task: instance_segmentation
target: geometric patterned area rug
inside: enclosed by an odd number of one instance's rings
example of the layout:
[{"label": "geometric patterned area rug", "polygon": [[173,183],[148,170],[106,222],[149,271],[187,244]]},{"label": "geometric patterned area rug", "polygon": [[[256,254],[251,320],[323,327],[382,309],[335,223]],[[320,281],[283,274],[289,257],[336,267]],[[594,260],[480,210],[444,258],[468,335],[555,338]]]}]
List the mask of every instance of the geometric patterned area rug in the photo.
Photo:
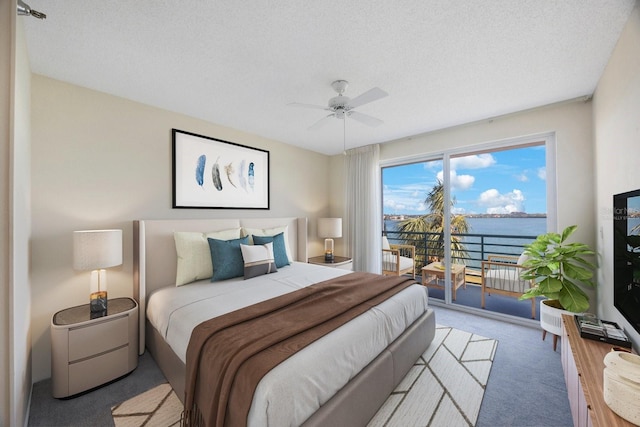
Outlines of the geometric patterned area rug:
[{"label": "geometric patterned area rug", "polygon": [[[437,325],[434,339],[428,348],[408,373],[371,421],[368,427],[441,426],[474,426],[477,419],[497,346],[497,341],[449,327]],[[112,415],[116,427],[136,427],[140,426],[159,427],[179,426],[182,404],[168,384],[163,384],[132,398],[112,408]]]},{"label": "geometric patterned area rug", "polygon": [[368,427],[417,426],[475,426],[497,347],[498,341],[448,327],[437,325],[434,339],[426,351],[408,373],[371,421]]},{"label": "geometric patterned area rug", "polygon": [[157,427],[162,427],[179,426],[183,405],[168,383],[164,383],[111,408],[112,416],[116,427],[136,427],[140,426]]}]

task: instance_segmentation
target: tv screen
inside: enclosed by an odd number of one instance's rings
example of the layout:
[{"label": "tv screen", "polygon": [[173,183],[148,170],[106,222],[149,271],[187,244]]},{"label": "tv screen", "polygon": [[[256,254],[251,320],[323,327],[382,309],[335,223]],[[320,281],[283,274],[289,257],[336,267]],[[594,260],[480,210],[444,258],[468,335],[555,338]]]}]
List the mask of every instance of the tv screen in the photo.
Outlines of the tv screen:
[{"label": "tv screen", "polygon": [[614,209],[613,215],[614,233],[614,305],[633,327],[640,333],[640,190],[613,195]]}]

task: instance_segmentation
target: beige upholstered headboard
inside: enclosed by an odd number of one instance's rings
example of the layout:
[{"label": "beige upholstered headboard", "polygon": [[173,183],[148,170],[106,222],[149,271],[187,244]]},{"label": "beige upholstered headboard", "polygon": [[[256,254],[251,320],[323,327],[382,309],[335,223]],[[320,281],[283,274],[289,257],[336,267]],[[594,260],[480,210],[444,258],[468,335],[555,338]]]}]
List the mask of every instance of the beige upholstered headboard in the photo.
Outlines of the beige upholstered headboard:
[{"label": "beige upholstered headboard", "polygon": [[260,228],[271,228],[287,225],[289,244],[292,254],[296,261],[307,262],[307,218],[248,218],[246,219],[190,219],[168,220],[134,220],[134,297],[139,304],[140,334],[140,354],[144,352],[145,340],[145,330],[146,296],[152,292],[163,287],[175,285],[177,258],[173,233],[177,231],[206,232],[216,231],[239,227]]}]

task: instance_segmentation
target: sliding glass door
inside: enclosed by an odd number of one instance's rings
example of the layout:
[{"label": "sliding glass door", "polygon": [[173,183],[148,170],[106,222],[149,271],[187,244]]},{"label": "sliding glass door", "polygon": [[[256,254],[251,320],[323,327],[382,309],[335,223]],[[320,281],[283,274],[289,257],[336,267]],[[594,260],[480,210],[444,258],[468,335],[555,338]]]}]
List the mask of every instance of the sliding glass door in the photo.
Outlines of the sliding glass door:
[{"label": "sliding glass door", "polygon": [[482,267],[493,268],[499,267],[488,263],[493,260],[516,263],[525,246],[538,235],[554,228],[555,208],[555,196],[548,191],[556,186],[549,182],[549,164],[553,165],[554,144],[552,136],[539,139],[486,146],[479,150],[446,152],[438,156],[405,163],[400,162],[382,166],[383,231],[390,243],[415,246],[415,273],[429,288],[430,297],[448,304],[459,304],[524,317],[531,317],[531,302],[516,299],[522,284],[510,283],[504,292],[483,290],[482,282],[488,273]]}]

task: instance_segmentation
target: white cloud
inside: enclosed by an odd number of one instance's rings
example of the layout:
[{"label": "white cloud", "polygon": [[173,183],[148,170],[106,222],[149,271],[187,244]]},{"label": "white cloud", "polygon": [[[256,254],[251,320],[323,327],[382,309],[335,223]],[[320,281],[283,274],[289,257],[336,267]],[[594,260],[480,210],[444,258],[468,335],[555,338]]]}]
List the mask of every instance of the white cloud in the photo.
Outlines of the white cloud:
[{"label": "white cloud", "polygon": [[529,179],[525,172],[522,173],[518,175],[515,175],[515,179],[521,182],[525,182],[529,181]]},{"label": "white cloud", "polygon": [[[467,190],[472,186],[475,181],[475,177],[471,175],[457,175],[457,172],[455,170],[451,170],[450,175],[450,184],[452,189],[457,190]],[[438,180],[443,181],[443,171],[439,171],[437,175]]]},{"label": "white cloud", "polygon": [[478,155],[468,155],[470,156],[452,158],[450,161],[451,169],[478,169],[490,167],[496,163],[495,158],[489,153],[485,153]]},{"label": "white cloud", "polygon": [[524,212],[524,204],[525,198],[521,190],[515,189],[507,194],[500,194],[498,190],[494,189],[490,189],[482,192],[477,202],[482,206],[486,208],[486,213],[495,214],[502,214],[516,212]]},{"label": "white cloud", "polygon": [[546,167],[540,167],[539,169],[538,167],[537,174],[538,178],[542,180],[546,180]]},{"label": "white cloud", "polygon": [[424,202],[425,197],[432,187],[434,183],[413,183],[405,185],[397,185],[393,186],[387,185],[384,186],[383,196],[385,213],[407,213],[422,214],[426,209]]}]

